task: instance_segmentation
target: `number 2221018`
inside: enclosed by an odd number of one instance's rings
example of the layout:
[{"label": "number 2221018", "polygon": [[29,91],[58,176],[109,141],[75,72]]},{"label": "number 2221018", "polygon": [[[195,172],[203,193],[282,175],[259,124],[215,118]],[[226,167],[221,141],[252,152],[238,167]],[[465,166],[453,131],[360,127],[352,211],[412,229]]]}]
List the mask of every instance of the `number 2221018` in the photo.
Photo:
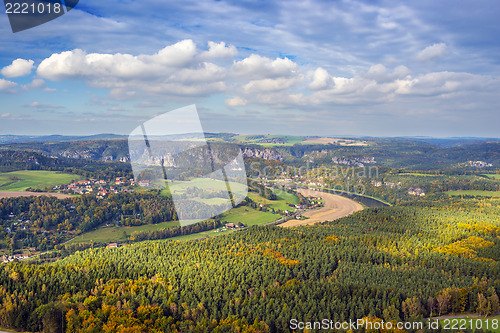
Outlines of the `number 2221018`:
[{"label": "number 2221018", "polygon": [[62,12],[62,8],[60,3],[17,3],[19,2],[12,3],[5,3],[6,9],[6,13],[9,14],[58,14]]}]

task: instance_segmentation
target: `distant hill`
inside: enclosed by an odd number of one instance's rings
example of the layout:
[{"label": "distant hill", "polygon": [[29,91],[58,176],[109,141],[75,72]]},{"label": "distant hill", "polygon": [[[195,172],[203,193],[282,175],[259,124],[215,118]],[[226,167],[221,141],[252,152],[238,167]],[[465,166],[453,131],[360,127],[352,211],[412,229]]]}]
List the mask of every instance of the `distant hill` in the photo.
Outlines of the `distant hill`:
[{"label": "distant hill", "polygon": [[[205,133],[207,140],[214,143],[235,143],[242,147],[245,157],[294,163],[330,164],[335,160],[370,161],[370,165],[426,170],[455,166],[472,161],[482,161],[500,166],[500,139],[462,138],[438,139],[434,138],[366,138],[360,139],[280,136],[276,135],[240,135],[229,133]],[[127,137],[122,135],[106,134],[86,136],[0,136],[0,151],[31,151],[47,157],[90,160],[107,162],[112,161],[129,162]]]},{"label": "distant hill", "polygon": [[109,134],[95,134],[97,135],[81,136],[69,136],[57,135],[37,136],[15,135],[0,135],[0,144],[18,143],[41,142],[56,142],[79,141],[104,140],[109,140],[124,139],[128,136],[123,135]]}]

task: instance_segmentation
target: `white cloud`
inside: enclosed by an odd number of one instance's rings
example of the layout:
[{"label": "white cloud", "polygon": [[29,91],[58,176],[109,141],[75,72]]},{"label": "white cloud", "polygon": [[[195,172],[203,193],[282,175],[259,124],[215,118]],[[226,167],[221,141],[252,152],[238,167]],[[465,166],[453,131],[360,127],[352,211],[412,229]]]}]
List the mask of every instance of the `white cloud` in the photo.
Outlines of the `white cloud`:
[{"label": "white cloud", "polygon": [[425,48],[425,49],[418,53],[417,58],[417,60],[422,61],[426,61],[434,59],[443,57],[447,55],[448,51],[447,45],[444,43],[437,43],[432,45]]},{"label": "white cloud", "polygon": [[123,108],[118,106],[112,106],[110,107],[106,110],[111,111],[117,112],[121,111],[125,111],[127,110]]},{"label": "white cloud", "polygon": [[4,77],[8,78],[12,78],[17,77],[28,75],[30,74],[34,66],[34,60],[16,59],[9,65],[3,68],[2,67],[1,73]]},{"label": "white cloud", "polygon": [[0,118],[6,118],[11,116],[11,114],[9,113],[2,113],[4,114],[0,114]]},{"label": "white cloud", "polygon": [[30,83],[22,86],[22,88],[23,90],[28,91],[34,89],[38,89],[45,88],[46,86],[46,84],[44,80],[42,79],[35,79]]},{"label": "white cloud", "polygon": [[328,88],[331,88],[334,83],[333,79],[332,78],[325,69],[324,69],[320,67],[314,71],[313,76],[313,80],[308,87],[312,90],[320,90]]},{"label": "white cloud", "polygon": [[14,82],[12,82],[4,79],[0,79],[0,91],[8,91],[16,87],[18,85]]},{"label": "white cloud", "polygon": [[189,64],[193,59],[197,53],[196,46],[192,40],[188,39],[166,47],[161,50],[151,58],[159,63],[167,66],[178,67],[185,66]]},{"label": "white cloud", "polygon": [[295,62],[287,58],[278,58],[274,60],[254,54],[240,61],[234,63],[232,70],[233,75],[239,77],[243,77],[248,79],[253,78],[261,79],[264,78],[272,78],[293,76],[296,73],[298,66]]},{"label": "white cloud", "polygon": [[[337,104],[352,104],[388,103],[409,98],[441,97],[450,99],[457,94],[471,94],[475,92],[485,92],[499,87],[498,80],[492,77],[452,72],[435,72],[415,74],[408,68],[402,65],[391,68],[383,64],[375,64],[363,70],[353,70],[354,75],[336,75],[322,67],[313,68],[308,64],[302,66],[286,57],[274,59],[255,54],[236,60],[236,48],[223,43],[208,42],[208,49],[199,50],[192,40],[185,40],[165,47],[156,53],[135,55],[120,53],[110,54],[86,52],[78,49],[54,54],[41,62],[37,70],[38,77],[46,79],[61,81],[71,79],[83,80],[90,86],[109,90],[109,98],[120,100],[155,100],[154,104],[138,104],[142,107],[156,106],[158,102],[197,97],[206,97],[221,93],[226,95],[225,104],[229,106],[260,105],[269,105],[277,107],[294,107],[306,111],[310,108],[331,106]],[[424,58],[429,59],[436,56],[447,48],[436,43]],[[44,87],[45,83],[42,79],[35,79],[30,86]],[[4,80],[3,84],[12,88],[15,83]],[[41,104],[30,106],[40,108]]]},{"label": "white cloud", "polygon": [[149,94],[181,96],[204,96],[226,90],[224,81],[227,75],[227,70],[213,63],[204,60],[226,57],[233,53],[233,47],[228,47],[223,43],[209,43],[209,51],[199,53],[192,40],[185,40],[166,47],[152,55],[109,54],[87,53],[79,49],[54,54],[42,61],[37,70],[37,74],[41,77],[56,81],[61,81],[69,79],[83,79],[92,87],[110,89],[110,97],[121,100],[139,98],[142,93]]},{"label": "white cloud", "polygon": [[204,52],[200,54],[199,58],[202,60],[208,60],[216,58],[232,58],[237,55],[237,51],[236,47],[232,45],[226,46],[225,42],[216,43],[211,41],[208,41],[209,50]]},{"label": "white cloud", "polygon": [[233,97],[235,98],[227,99],[225,100],[225,104],[229,106],[243,106],[247,105],[247,100],[238,96]]},{"label": "white cloud", "polygon": [[57,109],[64,108],[64,106],[51,104],[43,104],[37,101],[35,101],[31,103],[24,106],[28,107],[40,109]]},{"label": "white cloud", "polygon": [[243,86],[243,90],[248,94],[266,92],[284,90],[288,88],[297,83],[300,79],[300,77],[294,77],[290,78],[282,77],[281,78],[269,79],[253,80]]}]

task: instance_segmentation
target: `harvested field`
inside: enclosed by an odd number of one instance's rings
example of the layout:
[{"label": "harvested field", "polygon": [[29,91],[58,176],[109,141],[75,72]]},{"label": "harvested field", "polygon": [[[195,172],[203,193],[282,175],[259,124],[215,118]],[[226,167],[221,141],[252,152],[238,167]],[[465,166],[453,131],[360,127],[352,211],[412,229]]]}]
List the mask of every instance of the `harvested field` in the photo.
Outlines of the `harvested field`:
[{"label": "harvested field", "polygon": [[307,211],[302,215],[309,218],[305,220],[290,220],[278,226],[291,227],[302,225],[314,224],[319,222],[330,221],[346,216],[363,209],[362,205],[350,199],[341,196],[309,189],[304,189],[297,191],[307,197],[318,197],[324,199],[324,207],[317,210]]},{"label": "harvested field", "polygon": [[69,198],[73,196],[58,193],[40,192],[17,191],[16,191],[0,191],[0,198],[24,197],[35,196],[52,196],[60,199]]}]

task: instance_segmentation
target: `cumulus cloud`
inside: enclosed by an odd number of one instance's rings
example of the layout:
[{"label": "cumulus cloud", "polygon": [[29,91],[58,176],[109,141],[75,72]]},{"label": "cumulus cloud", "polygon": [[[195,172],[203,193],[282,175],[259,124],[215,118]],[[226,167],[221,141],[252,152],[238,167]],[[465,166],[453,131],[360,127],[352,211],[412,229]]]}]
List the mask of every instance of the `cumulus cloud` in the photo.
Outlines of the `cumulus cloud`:
[{"label": "cumulus cloud", "polygon": [[0,91],[8,91],[13,89],[18,85],[14,82],[12,82],[4,79],[0,79]]},{"label": "cumulus cloud", "polygon": [[88,53],[78,49],[55,54],[42,61],[37,70],[39,76],[50,80],[59,81],[70,79],[81,79],[86,81],[90,86],[110,89],[110,96],[116,99],[129,99],[138,98],[142,93],[151,94],[164,94],[178,96],[205,96],[226,90],[224,81],[227,75],[227,69],[205,60],[227,57],[234,53],[235,48],[221,43],[209,43],[209,50],[200,53],[192,40],[185,40],[175,44],[167,46],[153,55],[109,54]]},{"label": "cumulus cloud", "polygon": [[322,105],[332,103],[351,104],[368,102],[373,103],[391,102],[398,98],[413,97],[424,98],[428,97],[447,96],[451,94],[473,94],[499,88],[500,81],[496,78],[466,73],[448,72],[434,72],[413,76],[407,67],[401,66],[397,67],[392,71],[381,65],[374,65],[365,73],[360,73],[351,78],[330,76],[335,84],[331,89],[325,89],[314,92],[307,101],[312,105]]},{"label": "cumulus cloud", "polygon": [[309,84],[309,88],[312,90],[320,90],[324,89],[329,88],[334,84],[334,82],[332,78],[325,69],[324,69],[320,67],[315,70],[313,74],[313,81]]},{"label": "cumulus cloud", "polygon": [[32,102],[32,103],[25,105],[27,107],[41,109],[59,109],[64,108],[64,107],[60,105],[50,104],[44,104],[37,101]]},{"label": "cumulus cloud", "polygon": [[290,78],[284,77],[276,78],[272,79],[268,78],[259,80],[252,80],[248,83],[243,86],[243,89],[247,94],[256,93],[284,90],[288,88],[297,83],[300,77],[294,77]]},{"label": "cumulus cloud", "polygon": [[421,61],[425,61],[432,60],[434,59],[443,57],[447,55],[448,51],[447,45],[444,43],[437,43],[432,45],[425,48],[425,49],[418,53],[417,58],[417,60]]},{"label": "cumulus cloud", "polygon": [[235,98],[227,99],[225,100],[225,104],[229,106],[243,106],[247,104],[247,100],[238,96],[233,97]]},{"label": "cumulus cloud", "polygon": [[232,70],[233,75],[249,79],[258,78],[267,78],[288,77],[292,76],[296,73],[298,66],[295,62],[287,58],[278,58],[274,60],[254,54],[253,54],[248,57],[240,61],[234,63]]},{"label": "cumulus cloud", "polygon": [[[350,76],[336,75],[321,67],[314,68],[309,65],[301,65],[286,57],[273,59],[252,53],[242,59],[235,59],[237,52],[236,47],[222,43],[209,42],[207,48],[200,50],[192,40],[185,40],[168,46],[155,53],[135,55],[120,53],[111,54],[89,53],[79,49],[53,54],[41,62],[37,69],[38,78],[24,87],[43,88],[46,80],[61,81],[72,79],[82,80],[92,87],[108,89],[110,98],[117,100],[149,99],[154,104],[138,104],[142,107],[156,106],[167,98],[206,97],[221,93],[226,95],[225,104],[231,107],[238,107],[250,105],[269,105],[279,107],[295,107],[305,110],[311,107],[323,107],[338,104],[385,103],[410,97],[421,98],[487,91],[499,86],[498,80],[492,77],[454,72],[437,72],[414,74],[408,67],[401,65],[391,68],[383,64],[375,64]],[[435,44],[422,51],[420,59],[431,59],[446,53],[446,44]],[[0,89],[14,89],[15,83],[3,79],[0,83]],[[40,108],[55,107],[34,102],[29,107]]]},{"label": "cumulus cloud", "polygon": [[211,41],[208,41],[209,50],[204,52],[200,54],[200,59],[205,60],[215,59],[220,58],[232,58],[237,55],[237,50],[235,46],[231,45],[226,46],[225,42],[216,43]]},{"label": "cumulus cloud", "polygon": [[127,110],[123,108],[118,106],[112,106],[107,109],[109,111],[117,112],[121,111],[125,111]]},{"label": "cumulus cloud", "polygon": [[17,77],[28,75],[30,74],[34,66],[34,60],[16,59],[9,65],[3,68],[2,67],[1,73],[4,77],[8,78],[12,78]]},{"label": "cumulus cloud", "polygon": [[41,89],[46,87],[46,84],[44,80],[42,79],[35,79],[30,83],[22,86],[22,88],[23,90],[28,91],[34,89]]}]

